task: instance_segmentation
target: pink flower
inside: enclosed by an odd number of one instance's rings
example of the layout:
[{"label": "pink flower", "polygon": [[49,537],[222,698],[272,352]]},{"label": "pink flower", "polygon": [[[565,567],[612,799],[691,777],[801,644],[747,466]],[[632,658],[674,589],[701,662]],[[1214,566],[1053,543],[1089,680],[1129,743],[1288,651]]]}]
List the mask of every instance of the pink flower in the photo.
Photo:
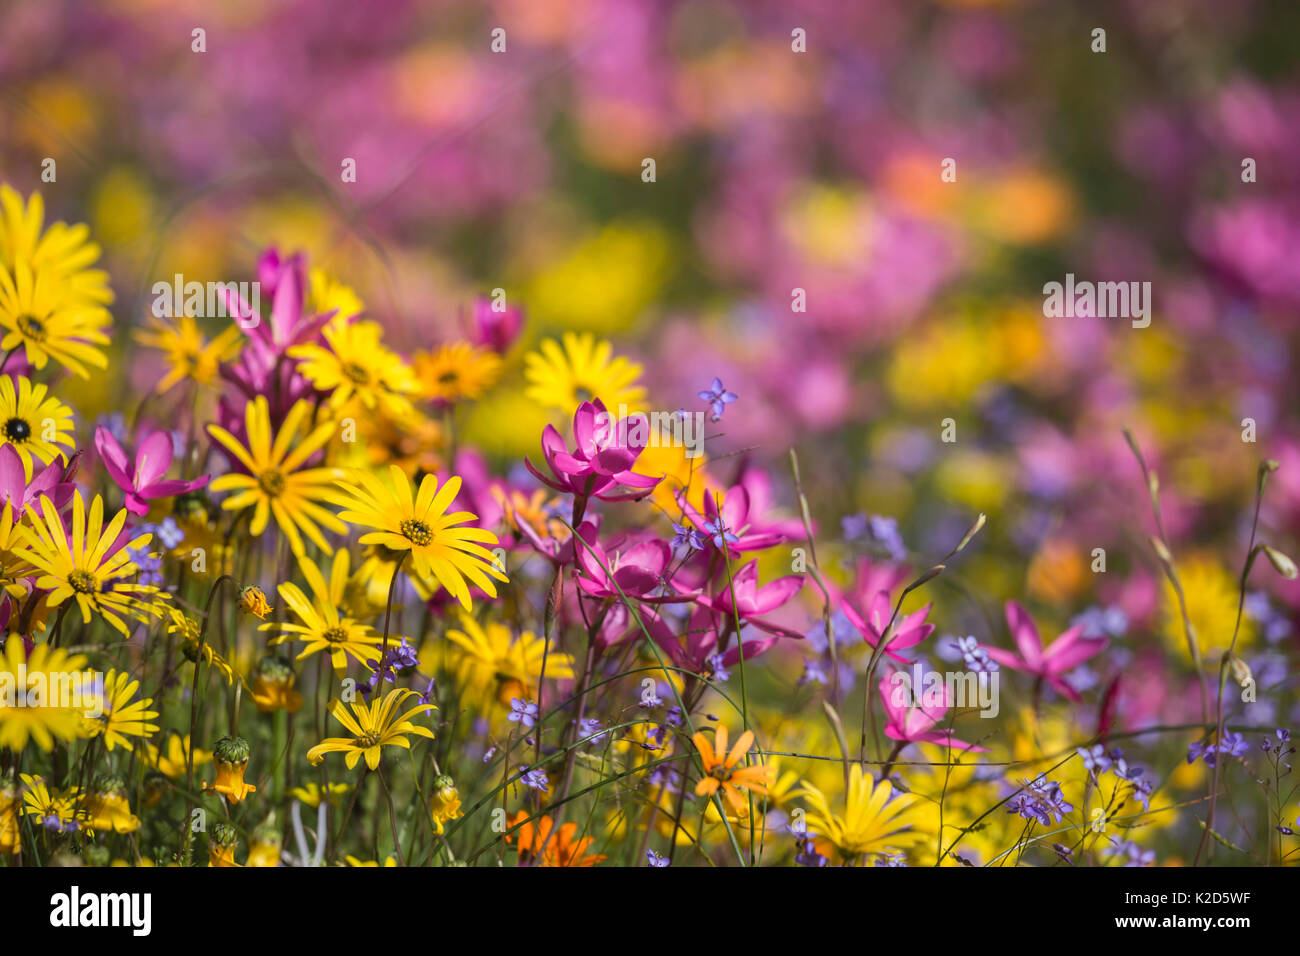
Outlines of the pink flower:
[{"label": "pink flower", "polygon": [[[702,674],[715,671],[716,667],[729,668],[740,662],[742,649],[746,663],[773,647],[779,638],[775,636],[766,636],[744,640],[718,655],[719,615],[705,607],[697,606],[693,611],[681,635],[675,634],[663,617],[653,611],[642,611],[642,617],[647,629],[657,645],[668,655],[674,665],[689,671]],[[640,629],[633,624],[635,634],[640,636]]]},{"label": "pink flower", "polygon": [[211,477],[206,475],[192,481],[164,478],[173,461],[173,443],[170,435],[163,431],[155,431],[140,444],[133,472],[128,473],[129,464],[127,456],[120,444],[104,426],[98,426],[95,435],[95,444],[107,471],[116,484],[126,492],[125,507],[133,514],[144,517],[149,511],[148,500],[175,496],[205,487]]},{"label": "pink flower", "polygon": [[727,616],[738,615],[742,621],[773,634],[794,638],[803,638],[801,633],[767,620],[763,617],[786,604],[804,585],[803,575],[792,575],[780,578],[760,588],[757,583],[757,561],[751,561],[736,573],[732,582],[735,594],[734,605],[732,599],[731,588],[725,578],[720,584],[718,594],[713,597],[701,596],[698,603]]},{"label": "pink flower", "polygon": [[662,540],[652,539],[636,543],[613,555],[608,554],[597,541],[595,528],[585,523],[577,532],[587,546],[578,545],[575,554],[580,573],[575,577],[578,587],[590,597],[618,600],[623,596],[646,603],[671,603],[694,600],[699,592],[679,592],[664,575],[672,559],[672,549]]},{"label": "pink flower", "polygon": [[738,558],[741,552],[761,550],[786,541],[788,537],[778,530],[766,530],[756,521],[760,516],[751,511],[751,499],[748,490],[743,485],[735,485],[726,492],[720,506],[712,493],[704,495],[704,516],[688,503],[684,494],[679,493],[678,501],[686,517],[701,531],[717,540],[726,540],[731,558]]},{"label": "pink flower", "polygon": [[1000,665],[1030,674],[1048,683],[1071,700],[1078,701],[1081,696],[1062,678],[1065,673],[1102,651],[1108,643],[1105,638],[1083,638],[1084,626],[1078,625],[1065,631],[1045,649],[1036,626],[1024,608],[1015,602],[1007,602],[1005,609],[1008,626],[1019,650],[1019,654],[991,647],[986,648],[989,657]]},{"label": "pink flower", "polygon": [[474,328],[473,339],[474,343],[502,354],[506,352],[518,334],[522,325],[523,313],[520,308],[508,306],[502,311],[494,310],[492,301],[481,297],[475,301],[473,316]]},{"label": "pink flower", "polygon": [[[574,415],[575,449],[571,452],[554,426],[546,426],[542,438],[542,451],[552,476],[546,476],[525,457],[525,466],[539,481],[558,492],[575,495],[580,507],[575,502],[575,521],[580,520],[588,498],[594,496],[605,501],[637,500],[646,496],[662,480],[631,471],[645,444],[644,429],[629,428],[634,419],[613,420],[600,400],[581,403]],[[620,491],[620,487],[634,490]]]},{"label": "pink flower", "polygon": [[933,729],[944,717],[951,703],[947,685],[942,683],[933,688],[927,688],[923,680],[918,688],[904,671],[882,677],[878,686],[887,720],[884,732],[891,739],[907,743],[930,743],[963,751],[986,752],[987,748],[975,746],[954,737],[949,731]]},{"label": "pink flower", "polygon": [[0,444],[0,502],[16,524],[29,503],[36,503],[42,495],[50,498],[55,507],[61,510],[70,499],[75,487],[71,481],[80,452],[66,466],[60,461],[53,461],[27,483],[21,458],[11,443]]},{"label": "pink flower", "polygon": [[[871,647],[876,648],[884,636],[893,612],[889,591],[882,590],[877,592],[867,615],[863,617],[853,606],[847,598],[840,603],[845,614]],[[884,654],[897,661],[906,663],[909,659],[895,652],[919,644],[934,632],[936,626],[923,622],[931,606],[927,604],[919,610],[896,621],[892,637],[887,643]]]}]

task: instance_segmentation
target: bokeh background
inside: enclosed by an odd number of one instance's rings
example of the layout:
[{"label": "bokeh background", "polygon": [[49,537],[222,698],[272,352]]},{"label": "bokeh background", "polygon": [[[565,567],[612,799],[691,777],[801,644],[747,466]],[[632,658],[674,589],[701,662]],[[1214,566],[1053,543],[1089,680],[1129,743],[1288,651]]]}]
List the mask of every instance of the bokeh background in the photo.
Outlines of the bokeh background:
[{"label": "bokeh background", "polygon": [[[511,0],[507,2],[71,0],[5,0],[0,28],[0,179],[43,194],[52,218],[89,222],[117,291],[114,369],[102,394],[68,382],[69,397],[88,420],[156,382],[160,370],[124,331],[144,319],[156,280],[252,280],[260,249],[297,250],[356,289],[397,346],[424,348],[463,333],[475,300],[500,287],[527,318],[500,382],[459,424],[502,474],[517,467],[552,414],[525,399],[522,356],[546,335],[588,330],[641,364],[654,408],[692,407],[715,375],[738,395],[708,449],[717,473],[750,460],[768,468],[778,501],[794,514],[787,449],[796,447],[827,573],[844,576],[862,555],[898,547],[889,519],[912,556],[941,556],[982,510],[990,522],[959,570],[935,589],[942,625],[997,643],[1002,598],[1026,600],[1047,633],[1084,614],[1118,641],[1092,686],[1126,675],[1117,707],[1124,726],[1196,718],[1181,636],[1149,544],[1150,505],[1120,428],[1131,428],[1160,478],[1165,520],[1209,661],[1229,640],[1259,459],[1279,460],[1261,515],[1267,539],[1290,549],[1300,524],[1300,444],[1293,374],[1300,299],[1300,98],[1295,51],[1300,9],[1294,2],[1004,2],[904,0]],[[1242,647],[1263,688],[1252,722],[1296,720],[1287,665],[1299,592],[1275,575],[1252,583]],[[1120,320],[1043,318],[1042,285],[1066,276],[1152,282],[1155,311],[1146,330]],[[39,182],[44,157],[57,159],[57,183]],[[493,28],[506,29],[507,52],[490,52]],[[357,182],[341,182],[342,158],[356,159]],[[1093,548],[1106,549],[1107,573],[1092,573]],[[791,52],[793,29],[806,30],[807,53]],[[956,159],[957,182],[941,181],[941,161]],[[1107,30],[1106,52],[1091,51],[1093,28]],[[1258,181],[1242,182],[1242,159],[1255,160]],[[656,182],[641,181],[643,158],[655,158]],[[794,288],[806,290],[807,312],[791,311]],[[206,53],[190,50],[196,27],[206,30]],[[1243,418],[1256,422],[1256,442],[1243,441]],[[949,417],[958,441],[939,440]]]}]

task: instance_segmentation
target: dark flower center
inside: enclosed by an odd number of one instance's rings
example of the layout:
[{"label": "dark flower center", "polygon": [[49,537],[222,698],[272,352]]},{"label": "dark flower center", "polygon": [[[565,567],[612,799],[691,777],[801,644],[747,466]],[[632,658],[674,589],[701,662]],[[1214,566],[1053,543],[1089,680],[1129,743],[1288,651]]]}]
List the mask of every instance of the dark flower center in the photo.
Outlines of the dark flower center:
[{"label": "dark flower center", "polygon": [[336,626],[327,629],[322,632],[322,636],[327,642],[334,643],[338,643],[343,642],[347,639],[348,633],[346,629],[340,626]]},{"label": "dark flower center", "polygon": [[19,417],[13,417],[8,420],[4,426],[5,437],[9,440],[16,443],[25,441],[31,437],[32,431],[30,423],[24,419]]},{"label": "dark flower center", "polygon": [[346,362],[342,364],[342,370],[345,375],[354,382],[361,385],[368,385],[370,382],[370,375],[369,371],[358,363],[352,362]]},{"label": "dark flower center", "polygon": [[44,322],[29,314],[22,314],[16,318],[15,323],[19,331],[26,337],[39,341],[44,340],[46,333]]},{"label": "dark flower center", "polygon": [[283,493],[285,486],[285,480],[283,476],[279,471],[272,469],[261,474],[258,479],[259,485],[266,494],[272,497],[276,497]]},{"label": "dark flower center", "polygon": [[67,580],[70,586],[77,592],[90,594],[98,592],[99,588],[98,583],[94,575],[86,571],[77,570],[70,573]]},{"label": "dark flower center", "polygon": [[417,546],[425,546],[431,542],[433,537],[430,527],[425,523],[416,519],[404,519],[399,526],[400,532]]}]

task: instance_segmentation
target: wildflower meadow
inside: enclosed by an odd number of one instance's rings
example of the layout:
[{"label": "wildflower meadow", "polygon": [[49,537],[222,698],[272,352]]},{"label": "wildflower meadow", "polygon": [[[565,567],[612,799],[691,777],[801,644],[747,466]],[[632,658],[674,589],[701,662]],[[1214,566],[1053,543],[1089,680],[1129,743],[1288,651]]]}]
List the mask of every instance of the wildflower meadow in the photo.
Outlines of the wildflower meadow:
[{"label": "wildflower meadow", "polygon": [[[1199,891],[1239,891],[1217,867],[1275,871],[1300,864],[1297,534],[1300,530],[1300,415],[1295,404],[1300,262],[1300,7],[1281,0],[845,0],[257,0],[8,0],[0,10],[0,868],[0,888],[44,870],[32,920],[55,927],[130,927],[91,893],[117,886],[224,895],[249,874],[127,882],[126,870],[228,868],[332,871],[339,901],[367,894],[349,868],[787,868],[806,887],[810,869],[928,868],[947,904],[980,880],[941,869],[1054,870],[1005,894],[1019,896],[1103,870],[1123,893],[1071,903],[1108,925],[1128,913],[1249,926],[1247,899],[1158,899],[1137,868],[1197,870]],[[878,908],[918,891],[909,874],[861,874]],[[236,892],[257,909],[310,878],[287,873]]]}]

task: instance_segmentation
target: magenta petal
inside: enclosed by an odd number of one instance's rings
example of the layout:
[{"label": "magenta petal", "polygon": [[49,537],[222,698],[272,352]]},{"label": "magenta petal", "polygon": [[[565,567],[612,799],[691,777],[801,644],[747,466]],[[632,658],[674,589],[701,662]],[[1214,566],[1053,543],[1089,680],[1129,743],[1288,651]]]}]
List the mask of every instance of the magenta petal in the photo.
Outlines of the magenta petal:
[{"label": "magenta petal", "polygon": [[1030,668],[1037,669],[1042,662],[1042,643],[1036,626],[1024,608],[1014,601],[1008,601],[1005,610],[1008,626],[1023,659]]},{"label": "magenta petal", "polygon": [[1017,671],[1035,673],[1019,655],[1006,650],[990,647],[983,648],[989,657],[1001,666],[1007,667]]},{"label": "magenta petal", "polygon": [[118,442],[104,426],[100,426],[96,429],[94,442],[109,475],[119,487],[130,490],[133,486],[133,482],[127,472],[128,464],[127,456]]},{"label": "magenta petal", "polygon": [[134,483],[137,488],[143,488],[154,484],[166,474],[171,465],[174,452],[173,443],[170,435],[161,430],[150,435],[141,445],[137,452]]},{"label": "magenta petal", "polygon": [[[24,500],[26,487],[25,474],[21,459],[13,445],[6,443],[0,446],[0,499],[16,502],[20,509]],[[44,477],[49,467],[39,476]]]},{"label": "magenta petal", "polygon": [[[1051,647],[1045,655],[1049,674],[1058,675],[1070,670],[1104,650],[1108,642],[1105,637],[1072,639],[1063,649],[1053,653]],[[1052,646],[1053,649],[1064,640],[1066,635],[1062,635]]]},{"label": "magenta petal", "polygon": [[751,613],[764,614],[783,606],[802,588],[806,579],[800,575],[790,575],[771,582],[757,591],[751,602]]}]

